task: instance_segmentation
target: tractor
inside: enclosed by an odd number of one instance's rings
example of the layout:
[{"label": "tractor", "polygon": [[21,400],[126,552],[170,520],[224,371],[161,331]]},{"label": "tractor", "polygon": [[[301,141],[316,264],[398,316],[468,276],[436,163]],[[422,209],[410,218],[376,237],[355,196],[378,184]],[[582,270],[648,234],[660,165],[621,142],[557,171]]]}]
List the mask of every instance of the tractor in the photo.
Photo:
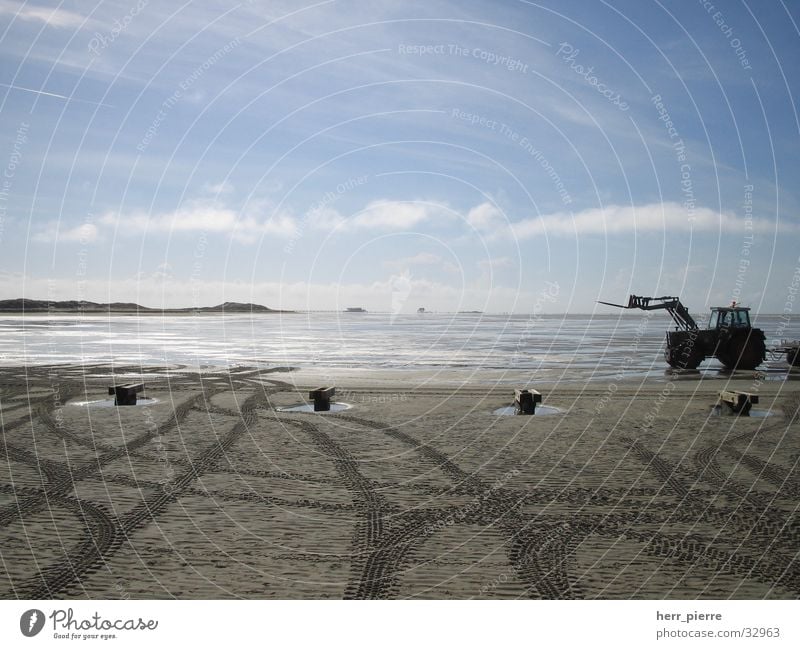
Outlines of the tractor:
[{"label": "tractor", "polygon": [[630,295],[628,305],[599,302],[607,305],[627,309],[655,310],[664,309],[669,313],[676,325],[675,330],[666,332],[665,360],[671,367],[679,369],[695,369],[708,357],[716,357],[728,370],[753,370],[766,359],[765,335],[762,330],[751,326],[749,308],[738,306],[735,301],[728,307],[712,307],[708,328],[701,330],[678,297],[669,296],[657,297],[645,297]]}]

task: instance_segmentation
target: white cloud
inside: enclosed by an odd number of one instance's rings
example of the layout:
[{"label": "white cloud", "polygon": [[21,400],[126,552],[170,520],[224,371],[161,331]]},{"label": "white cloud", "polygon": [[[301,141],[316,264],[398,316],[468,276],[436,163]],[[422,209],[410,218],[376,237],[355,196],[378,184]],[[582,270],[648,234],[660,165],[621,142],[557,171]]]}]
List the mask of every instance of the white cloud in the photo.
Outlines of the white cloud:
[{"label": "white cloud", "polygon": [[[271,235],[284,238],[296,236],[304,228],[322,231],[387,230],[402,230],[412,228],[431,221],[448,219],[452,216],[443,205],[429,203],[396,201],[373,201],[353,216],[347,217],[328,206],[309,211],[303,223],[287,212],[274,213],[269,201],[253,201],[241,212],[211,200],[194,200],[172,212],[152,214],[144,212],[134,212],[122,215],[111,211],[100,218],[99,224],[109,227],[119,227],[119,234],[146,232],[177,233],[199,231],[230,234],[232,238],[243,243],[254,243],[261,235]],[[224,186],[211,186],[207,189],[227,190]]]},{"label": "white cloud", "polygon": [[58,28],[63,28],[83,25],[85,18],[75,13],[60,8],[42,7],[36,6],[26,2],[13,2],[9,0],[4,0],[0,2],[0,14],[5,15],[12,15],[16,18],[28,22],[40,22]]},{"label": "white cloud", "polygon": [[[720,212],[704,207],[695,208],[691,213],[681,204],[674,202],[667,202],[632,206],[609,205],[602,208],[591,208],[573,214],[562,212],[514,222],[506,232],[521,240],[539,235],[610,234],[634,232],[716,231],[745,233],[749,230],[771,232],[776,228],[774,222],[754,218],[750,224],[743,218],[728,212]],[[800,227],[793,223],[783,223],[778,226],[778,230],[797,231]]]},{"label": "white cloud", "polygon": [[229,209],[216,207],[210,204],[196,203],[169,213],[150,215],[144,212],[136,212],[126,215],[110,212],[101,217],[100,221],[103,225],[118,227],[119,234],[138,233],[143,231],[180,232],[199,231],[216,232],[231,231],[236,225],[236,213]]},{"label": "white cloud", "polygon": [[[164,262],[156,266],[155,272],[150,274],[151,278],[156,281],[162,282],[173,278],[172,269],[172,265],[167,262]],[[144,279],[147,277],[142,274],[142,278]]]},{"label": "white cloud", "polygon": [[346,219],[336,209],[326,206],[322,206],[309,211],[306,215],[306,223],[312,229],[327,231],[332,231],[346,226]]},{"label": "white cloud", "polygon": [[33,240],[37,242],[51,243],[56,241],[67,243],[77,243],[86,244],[96,242],[100,237],[100,230],[94,223],[87,223],[71,228],[64,228],[57,222],[49,222],[43,230],[33,235]]},{"label": "white cloud", "polygon": [[516,264],[510,257],[498,257],[496,258],[489,258],[478,261],[478,267],[484,270],[506,268],[513,268]]},{"label": "white cloud", "polygon": [[256,243],[261,236],[271,235],[281,238],[289,238],[293,236],[297,233],[298,229],[296,222],[291,216],[284,214],[277,214],[268,217],[263,220],[259,220],[253,217],[246,217],[238,221],[235,228],[231,233],[232,238],[241,243]]},{"label": "white cloud", "polygon": [[493,203],[485,202],[470,209],[466,217],[468,224],[480,232],[485,232],[494,230],[508,223],[507,218]]},{"label": "white cloud", "polygon": [[405,201],[393,201],[381,200],[371,202],[360,212],[345,220],[341,226],[348,228],[378,230],[402,230],[412,228],[433,219],[443,220],[449,217],[447,208],[439,204]]},{"label": "white cloud", "polygon": [[[48,224],[44,230],[34,236],[34,240],[91,243],[100,238],[104,228],[115,228],[115,234],[167,233],[178,234],[190,232],[225,233],[239,243],[256,243],[263,235],[289,239],[310,230],[327,232],[388,231],[419,229],[426,225],[458,222],[458,215],[443,204],[417,201],[373,201],[355,215],[347,217],[328,205],[311,211],[301,220],[286,212],[276,212],[269,200],[253,201],[240,211],[208,199],[190,201],[174,211],[152,214],[140,211],[123,214],[108,212],[95,223],[88,223],[69,229],[59,229],[56,222]],[[654,203],[637,206],[611,205],[583,210],[575,213],[559,212],[512,222],[493,204],[484,202],[468,210],[462,220],[480,233],[492,238],[526,239],[541,235],[552,236],[692,231],[721,232],[773,232],[776,228],[775,222],[756,217],[749,221],[730,212],[720,212],[699,206],[691,212],[677,202]],[[415,265],[439,265],[446,270],[456,271],[452,264],[433,254],[424,252],[413,256],[384,262],[385,267],[400,268]],[[777,226],[778,231],[799,232],[800,224],[784,221]],[[497,268],[511,265],[510,259],[501,258],[483,262]]]},{"label": "white cloud", "polygon": [[441,257],[432,253],[421,252],[414,255],[391,260],[387,260],[383,262],[383,265],[388,268],[402,268],[411,266],[430,265],[438,265],[442,263]]},{"label": "white cloud", "polygon": [[118,228],[120,234],[148,232],[177,234],[189,232],[228,233],[236,240],[245,243],[254,243],[260,236],[269,234],[285,237],[292,236],[296,231],[297,227],[293,217],[283,213],[260,216],[258,206],[247,210],[243,215],[230,208],[205,201],[194,201],[174,211],[152,215],[142,212],[136,212],[126,215],[110,212],[101,217],[100,223],[106,226]]},{"label": "white cloud", "polygon": [[426,252],[421,252],[414,255],[383,261],[383,267],[397,270],[423,266],[435,267],[449,273],[460,273],[461,269],[455,263],[444,259],[438,255]]},{"label": "white cloud", "polygon": [[306,214],[305,225],[312,229],[328,231],[350,232],[359,230],[378,231],[395,231],[412,229],[429,222],[441,222],[451,220],[455,215],[443,204],[418,201],[403,201],[377,200],[369,203],[361,210],[350,216],[344,215],[331,206],[324,206],[313,209]]}]

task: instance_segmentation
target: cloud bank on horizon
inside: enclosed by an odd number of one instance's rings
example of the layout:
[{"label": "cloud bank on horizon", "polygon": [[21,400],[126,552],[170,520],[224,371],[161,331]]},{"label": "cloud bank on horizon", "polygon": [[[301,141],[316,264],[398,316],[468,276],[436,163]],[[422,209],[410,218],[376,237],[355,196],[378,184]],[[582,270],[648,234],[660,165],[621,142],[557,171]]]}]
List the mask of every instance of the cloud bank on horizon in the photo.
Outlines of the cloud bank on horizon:
[{"label": "cloud bank on horizon", "polygon": [[195,2],[181,7],[139,0],[97,3],[0,0],[0,110],[3,126],[0,153],[0,297],[135,301],[151,306],[189,306],[242,300],[282,308],[393,310],[398,278],[402,278],[405,309],[531,312],[541,292],[559,286],[549,312],[591,312],[599,299],[622,301],[630,294],[678,294],[696,310],[737,299],[762,312],[783,312],[800,264],[800,215],[797,188],[800,123],[796,107],[800,45],[797,8],[783,2],[689,2],[667,7],[657,2],[411,2]]}]

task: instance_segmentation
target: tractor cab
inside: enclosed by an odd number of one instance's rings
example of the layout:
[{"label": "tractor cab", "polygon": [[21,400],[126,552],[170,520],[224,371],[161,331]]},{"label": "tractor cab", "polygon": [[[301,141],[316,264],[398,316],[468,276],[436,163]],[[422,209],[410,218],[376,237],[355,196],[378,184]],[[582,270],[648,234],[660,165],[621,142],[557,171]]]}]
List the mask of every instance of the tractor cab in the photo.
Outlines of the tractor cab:
[{"label": "tractor cab", "polygon": [[708,329],[750,329],[751,325],[748,307],[739,307],[734,304],[729,307],[712,307]]}]

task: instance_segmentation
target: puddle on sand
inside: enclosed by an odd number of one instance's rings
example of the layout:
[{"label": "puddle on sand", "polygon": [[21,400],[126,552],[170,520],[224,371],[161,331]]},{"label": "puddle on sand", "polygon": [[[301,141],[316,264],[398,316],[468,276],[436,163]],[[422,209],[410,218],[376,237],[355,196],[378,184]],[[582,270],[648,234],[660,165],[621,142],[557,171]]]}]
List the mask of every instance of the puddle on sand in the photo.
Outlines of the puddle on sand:
[{"label": "puddle on sand", "polygon": [[324,411],[315,411],[313,404],[301,404],[293,406],[283,407],[276,408],[278,412],[295,412],[319,414],[325,414],[343,411],[352,408],[351,404],[341,403],[330,403],[330,410]]},{"label": "puddle on sand", "polygon": [[[554,407],[538,405],[533,415],[518,415],[521,416],[545,416],[563,413],[560,409]],[[517,415],[517,408],[512,405],[495,409],[492,414],[500,416]]]},{"label": "puddle on sand", "polygon": [[756,409],[754,408],[750,410],[748,414],[744,415],[738,415],[734,413],[726,406],[725,407],[717,405],[712,407],[711,412],[711,416],[727,416],[725,417],[735,416],[757,418],[764,418],[776,415],[773,411],[769,410]]},{"label": "puddle on sand", "polygon": [[73,406],[82,406],[92,408],[111,408],[115,407],[126,408],[134,408],[140,406],[150,406],[158,403],[158,400],[154,398],[138,398],[135,406],[115,406],[114,399],[107,399],[88,401],[82,401],[70,402],[66,405]]}]

